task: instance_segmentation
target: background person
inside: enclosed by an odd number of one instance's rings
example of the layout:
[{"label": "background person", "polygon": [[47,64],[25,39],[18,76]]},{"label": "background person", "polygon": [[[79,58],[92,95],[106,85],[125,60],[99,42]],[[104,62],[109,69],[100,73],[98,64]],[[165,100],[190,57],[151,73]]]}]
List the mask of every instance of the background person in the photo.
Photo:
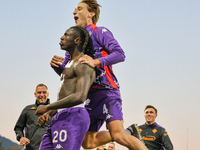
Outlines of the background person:
[{"label": "background person", "polygon": [[[155,122],[155,120],[157,116],[157,110],[154,106],[150,105],[147,105],[145,108],[144,112],[145,120],[146,120],[145,124],[139,126],[139,130],[146,147],[150,150],[164,150],[165,147],[165,150],[173,150],[173,146],[170,139],[168,134],[166,130]],[[134,132],[135,130],[133,129],[134,125],[133,127],[134,124],[130,126],[126,129],[127,134],[133,135],[138,134]]]},{"label": "background person", "polygon": [[45,133],[48,126],[49,125],[50,125],[52,117],[49,118],[48,122],[47,122],[41,127],[39,126],[38,121],[38,116],[35,115],[36,110],[39,105],[47,105],[51,102],[50,101],[48,98],[49,95],[47,86],[44,84],[38,84],[36,87],[34,94],[36,98],[36,100],[35,104],[32,104],[25,107],[21,113],[16,124],[14,128],[14,132],[15,130],[17,140],[19,141],[22,146],[25,146],[25,150],[38,150],[42,139],[43,134]]},{"label": "background person", "polygon": [[114,142],[110,142],[109,144],[108,142],[107,149],[108,150],[115,150],[115,143]]}]

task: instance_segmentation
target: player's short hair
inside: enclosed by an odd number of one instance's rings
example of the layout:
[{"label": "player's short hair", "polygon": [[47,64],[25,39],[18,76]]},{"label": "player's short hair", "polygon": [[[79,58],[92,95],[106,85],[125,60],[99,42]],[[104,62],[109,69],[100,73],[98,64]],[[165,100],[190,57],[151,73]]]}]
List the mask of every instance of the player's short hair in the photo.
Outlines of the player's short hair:
[{"label": "player's short hair", "polygon": [[147,110],[145,109],[152,108],[154,109],[156,114],[157,114],[157,110],[154,106],[150,105],[147,105],[144,110],[145,111]]},{"label": "player's short hair", "polygon": [[41,83],[37,85],[35,89],[36,91],[37,87],[45,86],[47,89],[48,91],[48,88],[45,84]]},{"label": "player's short hair", "polygon": [[102,6],[98,4],[97,1],[98,0],[81,0],[82,3],[86,3],[88,6],[88,11],[90,12],[94,12],[95,14],[92,19],[93,23],[96,24],[99,19],[100,12],[100,8],[98,8]]},{"label": "player's short hair", "polygon": [[113,144],[115,147],[115,143],[113,142],[109,142],[110,145],[110,143]]},{"label": "player's short hair", "polygon": [[79,50],[85,54],[86,54],[92,57],[93,58],[94,53],[93,49],[93,45],[92,40],[88,31],[84,28],[80,26],[74,26],[69,29],[74,29],[77,33],[80,38],[81,38],[81,42],[79,46],[80,48]]}]

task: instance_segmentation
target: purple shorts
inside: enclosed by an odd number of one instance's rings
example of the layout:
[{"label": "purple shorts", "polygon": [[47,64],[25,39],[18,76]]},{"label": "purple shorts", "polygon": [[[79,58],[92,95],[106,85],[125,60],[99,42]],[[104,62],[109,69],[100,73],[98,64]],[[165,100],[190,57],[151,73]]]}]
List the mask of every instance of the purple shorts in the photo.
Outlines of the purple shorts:
[{"label": "purple shorts", "polygon": [[97,90],[90,92],[89,92],[85,107],[87,109],[90,116],[90,126],[89,131],[97,131],[97,133],[103,124],[105,120],[106,122],[106,124],[114,120],[123,120],[122,107],[122,102],[120,94],[120,91],[117,89],[113,89],[115,90]]},{"label": "purple shorts", "polygon": [[85,133],[87,132],[90,124],[90,119],[88,113],[86,109],[81,107],[75,107],[73,108],[68,108],[61,111],[56,114],[53,118],[51,125],[48,127],[46,132],[43,137],[39,150],[53,150],[57,149],[70,150],[80,150]]}]

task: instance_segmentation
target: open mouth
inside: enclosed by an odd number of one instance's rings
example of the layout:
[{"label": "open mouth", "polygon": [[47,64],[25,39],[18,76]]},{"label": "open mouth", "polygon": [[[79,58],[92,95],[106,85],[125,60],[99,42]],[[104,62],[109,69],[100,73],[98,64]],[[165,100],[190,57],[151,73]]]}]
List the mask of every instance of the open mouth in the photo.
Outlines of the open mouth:
[{"label": "open mouth", "polygon": [[75,22],[79,19],[77,18],[79,17],[75,16],[74,17]]}]

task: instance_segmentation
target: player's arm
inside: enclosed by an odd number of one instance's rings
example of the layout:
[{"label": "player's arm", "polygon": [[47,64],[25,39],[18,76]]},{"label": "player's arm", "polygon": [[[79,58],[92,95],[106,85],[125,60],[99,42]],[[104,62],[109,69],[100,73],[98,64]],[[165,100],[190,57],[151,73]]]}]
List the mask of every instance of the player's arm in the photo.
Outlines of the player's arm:
[{"label": "player's arm", "polygon": [[104,57],[99,58],[100,62],[101,62],[101,66],[112,65],[117,63],[122,62],[125,60],[125,55],[123,50],[117,41],[114,37],[112,33],[106,28],[104,27],[99,27],[101,28],[97,28],[97,40],[101,46],[101,47],[107,51],[109,55]]},{"label": "player's arm", "polygon": [[163,129],[162,133],[161,137],[162,135],[162,141],[163,147],[167,150],[173,150],[173,146],[170,139],[168,134],[166,130],[164,129]]},{"label": "player's arm", "polygon": [[[44,122],[48,122],[50,117],[50,116],[54,116],[57,112],[57,110],[51,110],[46,113],[42,115],[38,118],[38,122],[39,126],[42,126],[46,123]],[[45,105],[41,106],[40,110],[41,109],[44,109],[42,108],[46,106]],[[39,116],[41,114],[35,114]]]},{"label": "player's arm", "polygon": [[24,137],[24,135],[23,131],[26,125],[26,109],[23,109],[23,110],[20,115],[18,119],[14,128],[14,130],[16,134],[16,138],[19,142],[20,141],[21,137]]},{"label": "player's arm", "polygon": [[85,55],[80,59],[81,63],[86,63],[92,67],[102,66],[111,65],[121,62],[123,62],[125,60],[125,56],[124,52],[117,41],[113,36],[111,32],[108,29],[100,27],[101,28],[97,28],[97,32],[95,38],[96,36],[97,43],[99,43],[103,49],[107,51],[108,53],[108,55],[107,56],[95,59],[92,59],[90,56],[86,55]]},{"label": "player's arm", "polygon": [[30,141],[29,139],[25,137],[21,137],[20,140],[20,144],[23,146],[27,145],[31,142]]},{"label": "player's arm", "polygon": [[30,143],[30,140],[28,138],[24,137],[24,135],[23,131],[26,125],[26,120],[27,122],[26,117],[26,110],[27,112],[26,108],[24,109],[23,109],[22,113],[21,113],[19,118],[14,128],[14,132],[15,130],[17,140],[19,141],[22,146],[24,146]]},{"label": "player's arm", "polygon": [[66,58],[63,58],[59,56],[54,55],[50,61],[50,64],[51,66],[58,75],[61,75],[62,71],[63,71],[65,66],[70,59],[70,56],[68,52],[66,50],[65,57]]},{"label": "player's arm", "polygon": [[[36,114],[39,114],[44,113],[50,110],[58,109],[63,108],[67,108],[75,106],[82,103],[86,100],[88,92],[90,88],[92,83],[93,83],[94,79],[91,78],[91,74],[94,73],[94,69],[90,67],[86,64],[80,64],[80,63],[76,66],[75,73],[77,77],[76,90],[76,91],[68,96],[55,102],[45,106],[43,105],[44,108],[41,110],[37,109]],[[38,109],[40,107],[39,105]]]},{"label": "player's arm", "polygon": [[126,134],[131,135],[130,129],[129,131],[127,127],[125,130]]}]

